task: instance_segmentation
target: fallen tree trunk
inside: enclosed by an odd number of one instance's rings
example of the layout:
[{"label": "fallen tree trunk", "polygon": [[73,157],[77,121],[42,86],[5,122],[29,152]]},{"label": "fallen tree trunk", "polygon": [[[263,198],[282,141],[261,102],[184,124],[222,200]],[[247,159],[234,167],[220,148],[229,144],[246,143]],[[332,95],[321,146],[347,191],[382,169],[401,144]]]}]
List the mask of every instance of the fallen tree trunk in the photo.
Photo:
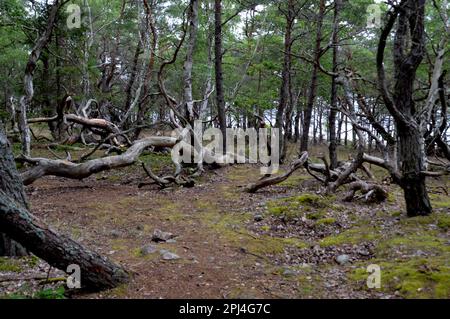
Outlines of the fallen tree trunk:
[{"label": "fallen tree trunk", "polygon": [[357,181],[359,182],[354,182],[349,185],[349,191],[346,195],[343,200],[349,202],[353,200],[355,196],[356,192],[360,191],[363,196],[366,203],[380,203],[386,200],[389,194],[380,186],[375,184],[371,184],[361,181]]},{"label": "fallen tree trunk", "polygon": [[129,280],[129,275],[124,269],[112,263],[94,252],[88,250],[69,238],[59,235],[30,213],[24,193],[23,186],[20,182],[20,178],[15,166],[14,159],[8,142],[0,122],[0,224],[0,232],[5,234],[22,245],[31,252],[46,261],[51,265],[67,273],[69,265],[78,265],[80,269],[80,283],[82,287],[93,291],[112,288]]},{"label": "fallen tree trunk", "polygon": [[288,172],[279,176],[264,178],[255,183],[251,184],[246,187],[245,191],[249,193],[254,193],[259,190],[259,189],[278,184],[284,181],[292,175],[295,171],[304,166],[308,159],[308,152],[303,152],[299,159],[290,164],[290,168]]},{"label": "fallen tree trunk", "polygon": [[81,281],[81,286],[93,291],[112,288],[129,280],[129,276],[124,269],[112,263],[105,258],[94,252],[88,250],[69,238],[59,235],[31,214],[24,208],[19,206],[0,190],[0,231],[5,233],[9,236],[23,245],[34,254],[48,262],[51,265],[66,272],[69,265],[77,265],[80,267]]},{"label": "fallen tree trunk", "polygon": [[99,172],[123,167],[131,165],[136,162],[141,153],[148,147],[152,146],[165,147],[172,147],[178,143],[180,139],[169,137],[149,137],[136,141],[124,154],[91,160],[86,162],[77,164],[64,160],[54,160],[43,158],[32,158],[22,157],[17,160],[28,162],[37,165],[21,174],[24,185],[29,185],[41,177],[50,175],[74,179],[82,179]]}]

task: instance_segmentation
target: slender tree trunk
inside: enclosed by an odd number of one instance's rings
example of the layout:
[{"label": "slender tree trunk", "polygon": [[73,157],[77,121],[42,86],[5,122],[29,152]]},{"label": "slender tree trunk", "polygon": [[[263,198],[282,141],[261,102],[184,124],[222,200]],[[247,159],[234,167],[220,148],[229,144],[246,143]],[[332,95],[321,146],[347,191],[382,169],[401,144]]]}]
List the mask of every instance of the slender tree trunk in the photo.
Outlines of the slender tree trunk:
[{"label": "slender tree trunk", "polygon": [[336,126],[337,104],[337,89],[338,64],[339,42],[338,34],[339,22],[339,16],[341,5],[341,0],[335,0],[334,16],[333,31],[332,41],[333,45],[333,72],[331,88],[331,101],[329,117],[329,149],[330,165],[330,169],[334,170],[338,166],[337,145]]},{"label": "slender tree trunk", "polygon": [[[213,89],[212,75],[213,65],[213,41],[214,41],[212,32],[209,32],[207,39],[207,53],[208,57],[207,62],[207,68],[208,70],[204,88],[203,95],[203,101],[199,104],[198,113],[202,121],[208,117],[208,112],[209,96]],[[208,20],[207,24],[210,29],[212,29],[214,25],[214,9],[211,2],[205,4],[207,12],[207,16]],[[213,117],[212,113],[210,117]]]},{"label": "slender tree trunk", "polygon": [[226,143],[226,135],[227,121],[225,107],[225,102],[223,80],[223,68],[222,61],[223,57],[222,40],[222,0],[215,0],[215,65],[216,99],[216,104],[218,112],[218,119],[220,128],[222,132],[223,140],[223,150],[225,153]]},{"label": "slender tree trunk", "polygon": [[[151,35],[151,46],[149,60],[146,74],[145,75],[143,86],[143,98],[139,100],[138,105],[137,117],[136,122],[137,126],[142,126],[145,122],[145,116],[148,110],[148,105],[150,97],[149,93],[150,85],[154,69],[157,48],[158,36],[154,20],[152,2],[149,4],[147,0],[143,0],[144,5],[146,14],[147,30]],[[159,110],[159,120],[163,121],[164,115],[164,110],[162,104]],[[136,139],[138,139],[142,129],[139,128],[135,130],[134,137]]]},{"label": "slender tree trunk", "polygon": [[27,121],[27,112],[30,107],[34,95],[33,78],[34,72],[37,66],[37,63],[41,55],[42,50],[46,47],[50,40],[58,12],[61,5],[60,1],[56,0],[49,10],[49,14],[45,31],[39,38],[29,56],[25,71],[24,82],[24,87],[25,95],[20,100],[20,123],[19,127],[21,132],[22,144],[22,151],[25,156],[30,156],[31,150],[31,139],[29,127]]},{"label": "slender tree trunk", "polygon": [[[292,57],[291,53],[292,45],[292,30],[295,18],[294,5],[294,0],[289,0],[287,6],[287,10],[285,13],[286,22],[284,44],[284,58],[282,74],[282,81],[280,91],[280,101],[277,109],[275,126],[280,130],[279,136],[280,140],[279,145],[281,150],[280,155],[280,160],[283,161],[286,156],[286,139],[283,137],[287,134],[285,125],[286,115],[286,111],[289,107],[290,101],[291,73]],[[283,134],[283,128],[285,129]]]},{"label": "slender tree trunk", "polygon": [[317,19],[317,29],[315,45],[314,56],[314,63],[312,67],[312,71],[311,82],[307,104],[304,113],[303,133],[302,135],[300,151],[302,152],[308,150],[309,133],[311,122],[311,118],[314,105],[316,98],[317,91],[318,69],[318,63],[321,53],[322,30],[324,17],[325,13],[325,0],[320,0],[319,7],[319,13]]},{"label": "slender tree trunk", "polygon": [[192,77],[193,59],[194,51],[196,43],[198,27],[198,8],[199,4],[198,0],[191,0],[188,11],[188,42],[186,56],[183,67],[184,89],[185,117],[193,128],[194,120],[195,120],[193,95],[192,88]]}]

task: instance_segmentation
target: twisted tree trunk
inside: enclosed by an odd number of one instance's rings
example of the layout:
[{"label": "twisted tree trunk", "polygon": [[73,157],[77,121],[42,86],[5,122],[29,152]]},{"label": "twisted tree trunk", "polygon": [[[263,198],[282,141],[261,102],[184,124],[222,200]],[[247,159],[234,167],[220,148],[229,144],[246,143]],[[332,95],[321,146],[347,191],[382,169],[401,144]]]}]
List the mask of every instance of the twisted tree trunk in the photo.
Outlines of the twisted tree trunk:
[{"label": "twisted tree trunk", "polygon": [[[422,172],[426,170],[422,149],[423,141],[420,126],[416,119],[417,112],[413,96],[414,85],[417,69],[421,63],[425,54],[425,29],[424,25],[425,15],[425,0],[403,0],[390,14],[387,24],[382,32],[378,48],[377,61],[379,88],[382,94],[386,107],[394,118],[398,136],[398,157],[401,173],[399,184],[403,187],[408,217],[429,215],[432,210],[426,187],[425,176]],[[384,67],[384,53],[388,37],[398,19],[394,45],[395,84],[393,98],[388,90]]]}]

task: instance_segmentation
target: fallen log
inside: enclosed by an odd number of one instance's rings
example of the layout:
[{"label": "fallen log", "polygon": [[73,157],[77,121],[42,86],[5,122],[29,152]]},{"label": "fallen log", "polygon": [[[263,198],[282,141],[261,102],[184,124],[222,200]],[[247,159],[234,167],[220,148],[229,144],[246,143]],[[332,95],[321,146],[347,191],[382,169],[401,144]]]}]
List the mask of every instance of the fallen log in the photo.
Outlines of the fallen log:
[{"label": "fallen log", "polygon": [[77,164],[64,160],[55,160],[44,158],[36,158],[20,157],[16,160],[36,165],[21,174],[22,180],[25,186],[31,184],[41,177],[49,175],[74,179],[83,179],[99,172],[128,166],[134,164],[140,155],[146,148],[151,146],[168,147],[174,147],[179,141],[179,139],[170,137],[149,137],[136,141],[124,154],[90,160],[86,162]]},{"label": "fallen log", "polygon": [[353,200],[355,197],[356,192],[360,191],[366,203],[379,203],[383,202],[388,198],[388,194],[386,190],[385,190],[380,186],[375,184],[371,184],[361,181],[357,181],[359,182],[354,182],[349,185],[349,190],[343,199],[343,201],[349,202]]},{"label": "fallen log", "polygon": [[291,163],[289,171],[279,176],[272,177],[268,177],[261,179],[255,183],[248,185],[244,190],[249,193],[254,193],[259,190],[259,189],[278,184],[284,181],[292,175],[295,171],[304,166],[308,159],[308,152],[303,152],[300,156],[300,158]]},{"label": "fallen log", "polygon": [[34,254],[46,261],[51,265],[66,272],[69,265],[78,265],[80,268],[81,279],[80,281],[82,286],[90,290],[100,290],[112,288],[129,280],[129,275],[124,269],[112,263],[105,258],[94,252],[88,250],[69,238],[59,235],[35,217],[26,209],[19,206],[2,192],[0,192],[0,231],[5,233],[13,239],[17,241]]}]

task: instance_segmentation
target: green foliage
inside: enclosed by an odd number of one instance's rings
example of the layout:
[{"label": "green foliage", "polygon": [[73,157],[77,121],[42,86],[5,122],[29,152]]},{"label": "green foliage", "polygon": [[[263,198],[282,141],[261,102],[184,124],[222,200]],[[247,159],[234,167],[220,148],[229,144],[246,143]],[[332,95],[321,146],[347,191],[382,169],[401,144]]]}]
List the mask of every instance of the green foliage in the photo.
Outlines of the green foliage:
[{"label": "green foliage", "polygon": [[55,288],[57,289],[53,288],[45,289],[37,292],[33,295],[33,299],[63,299],[67,298],[64,295],[65,291],[64,287],[60,286],[62,287]]},{"label": "green foliage", "polygon": [[30,289],[26,287],[21,291],[6,295],[0,296],[0,299],[66,299],[65,294],[65,290],[63,286],[59,286],[61,287],[53,288],[49,288],[32,292],[27,291],[27,289],[29,290]]}]

